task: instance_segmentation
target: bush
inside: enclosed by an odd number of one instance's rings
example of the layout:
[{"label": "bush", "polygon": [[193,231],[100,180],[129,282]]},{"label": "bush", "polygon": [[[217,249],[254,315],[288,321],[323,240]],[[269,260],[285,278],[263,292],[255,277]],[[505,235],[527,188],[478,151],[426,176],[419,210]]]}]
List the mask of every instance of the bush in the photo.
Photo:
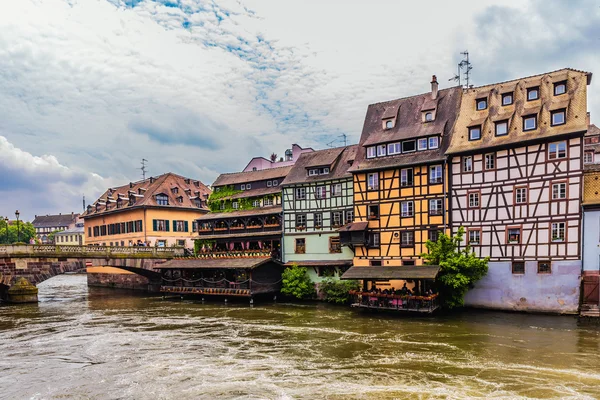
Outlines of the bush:
[{"label": "bush", "polygon": [[332,278],[325,278],[320,284],[320,288],[321,292],[325,295],[325,300],[328,302],[338,304],[345,304],[349,303],[351,297],[350,296],[349,291],[354,290],[360,290],[360,284],[358,281],[350,280],[335,280]]},{"label": "bush", "polygon": [[292,266],[285,269],[282,275],[282,285],[281,292],[282,294],[292,296],[298,299],[309,299],[315,297],[316,293],[313,282],[308,275],[307,268],[293,264]]}]

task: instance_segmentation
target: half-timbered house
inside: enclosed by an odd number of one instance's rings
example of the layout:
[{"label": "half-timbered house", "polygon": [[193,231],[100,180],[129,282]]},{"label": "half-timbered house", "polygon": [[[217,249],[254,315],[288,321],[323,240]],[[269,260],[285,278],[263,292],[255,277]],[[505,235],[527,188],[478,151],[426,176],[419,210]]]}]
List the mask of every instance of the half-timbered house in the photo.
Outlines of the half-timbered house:
[{"label": "half-timbered house", "polygon": [[582,208],[583,212],[582,232],[585,232],[582,238],[582,257],[583,266],[581,315],[586,316],[600,316],[600,312],[599,308],[600,302],[600,164],[594,163],[584,165],[584,184]]},{"label": "half-timbered house", "polygon": [[562,70],[505,82],[467,89],[463,93],[459,115],[447,153],[450,166],[451,208],[452,229],[455,233],[461,225],[466,228],[465,240],[480,257],[490,256],[489,273],[466,295],[466,304],[479,307],[568,313],[577,311],[579,296],[579,279],[581,271],[581,203],[583,160],[583,137],[587,130],[586,113],[586,91],[592,74],[571,69]]},{"label": "half-timbered house", "polygon": [[284,240],[283,248],[284,260],[288,266],[294,264],[307,267],[312,280],[318,282],[324,277],[337,277],[352,263],[353,253],[350,248],[341,246],[338,230],[344,225],[353,221],[353,187],[352,176],[348,171],[354,161],[357,145],[328,149],[302,154],[282,184],[283,190]]},{"label": "half-timbered house", "polygon": [[[396,267],[422,265],[419,255],[426,251],[425,243],[428,239],[436,240],[439,233],[448,230],[446,162],[445,152],[450,142],[450,137],[459,106],[462,92],[459,87],[439,90],[435,75],[428,93],[370,105],[367,111],[354,165],[350,168],[354,183],[354,223],[346,226],[340,232],[342,243],[354,248],[353,268],[366,267]],[[392,282],[388,285],[402,284]]]}]

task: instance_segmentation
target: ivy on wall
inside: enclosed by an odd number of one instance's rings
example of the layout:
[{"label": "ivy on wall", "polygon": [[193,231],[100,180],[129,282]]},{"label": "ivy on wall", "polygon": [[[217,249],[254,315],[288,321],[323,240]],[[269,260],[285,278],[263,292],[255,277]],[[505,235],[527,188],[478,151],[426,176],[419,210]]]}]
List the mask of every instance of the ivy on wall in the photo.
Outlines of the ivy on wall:
[{"label": "ivy on wall", "polygon": [[[219,191],[213,191],[208,199],[208,206],[211,212],[231,212],[241,210],[248,210],[256,208],[253,204],[254,200],[261,200],[257,197],[241,198],[233,200],[230,198],[235,195],[243,192],[243,191],[234,189],[234,186],[224,186],[219,189]],[[271,194],[262,197],[263,205],[265,200],[274,200],[275,195]],[[239,203],[237,208],[233,208],[233,203],[235,202]],[[221,208],[221,204],[224,204],[223,208]]]}]

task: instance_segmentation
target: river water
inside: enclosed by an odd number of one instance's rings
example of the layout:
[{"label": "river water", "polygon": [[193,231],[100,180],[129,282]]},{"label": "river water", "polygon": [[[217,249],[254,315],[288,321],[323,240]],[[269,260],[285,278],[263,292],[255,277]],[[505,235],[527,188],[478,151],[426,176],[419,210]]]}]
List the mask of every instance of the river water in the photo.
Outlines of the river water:
[{"label": "river water", "polygon": [[251,308],[247,305],[171,300],[107,289],[88,288],[83,275],[62,275],[40,284],[40,303],[35,305],[0,305],[0,399],[349,399],[580,398],[600,398],[600,329],[578,326],[574,317],[562,317],[467,311],[452,316],[409,318],[361,313],[351,309],[320,304],[259,304]]}]

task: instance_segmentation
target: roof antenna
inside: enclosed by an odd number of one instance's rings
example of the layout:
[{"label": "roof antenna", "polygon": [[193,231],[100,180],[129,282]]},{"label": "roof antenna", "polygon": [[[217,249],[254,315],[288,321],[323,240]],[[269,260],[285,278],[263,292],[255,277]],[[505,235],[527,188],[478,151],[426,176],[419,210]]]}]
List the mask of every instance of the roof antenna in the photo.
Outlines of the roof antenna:
[{"label": "roof antenna", "polygon": [[140,169],[142,172],[142,177],[144,181],[146,178],[146,174],[147,170],[146,167],[146,163],[149,161],[143,158],[142,159],[141,163],[142,167]]},{"label": "roof antenna", "polygon": [[[343,138],[344,143],[344,147],[348,146],[347,145],[347,135],[343,133],[337,137],[339,138]],[[340,139],[335,139],[326,144],[329,147],[335,147],[335,143]]]},{"label": "roof antenna", "polygon": [[85,195],[83,195],[83,209],[85,212],[86,208]]},{"label": "roof antenna", "polygon": [[470,88],[470,72],[473,68],[469,60],[469,54],[468,50],[464,50],[466,51],[460,53],[464,58],[458,63],[457,68],[457,72],[454,77],[449,79],[449,81],[457,81],[459,86],[462,86],[461,81],[461,77],[463,74],[466,81],[464,88]]}]

